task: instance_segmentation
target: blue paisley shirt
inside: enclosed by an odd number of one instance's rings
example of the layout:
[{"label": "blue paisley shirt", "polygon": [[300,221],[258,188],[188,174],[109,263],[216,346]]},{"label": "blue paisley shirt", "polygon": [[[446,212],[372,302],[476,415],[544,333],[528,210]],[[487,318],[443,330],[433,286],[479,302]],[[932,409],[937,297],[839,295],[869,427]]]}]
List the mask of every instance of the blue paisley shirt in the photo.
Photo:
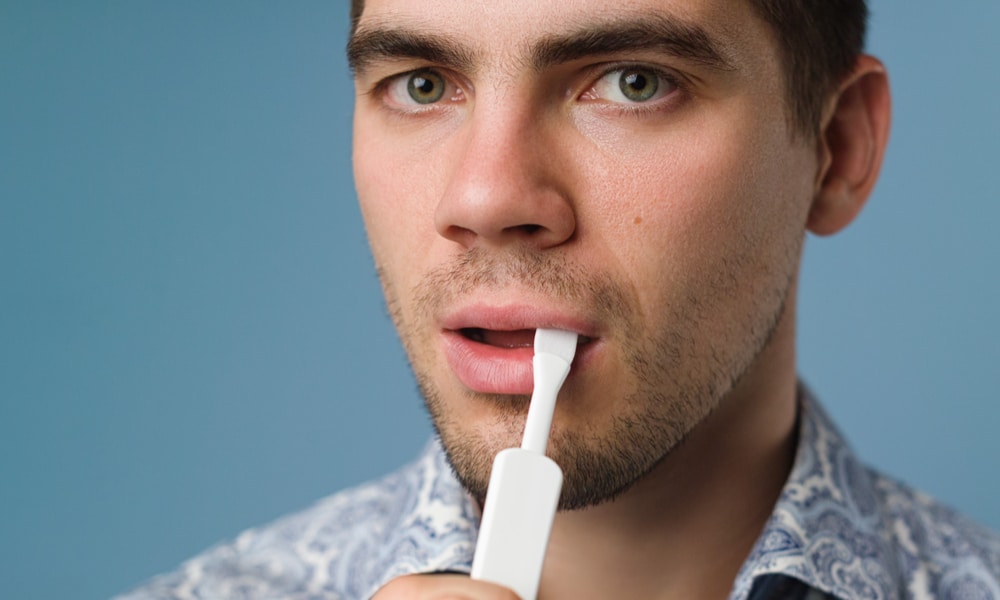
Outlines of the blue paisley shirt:
[{"label": "blue paisley shirt", "polygon": [[[802,391],[799,443],[792,471],[769,520],[733,584],[730,600],[777,598],[824,599],[1000,599],[1000,537],[916,491],[862,465],[817,402],[806,391]],[[244,532],[233,541],[211,549],[183,564],[176,572],[156,578],[119,600],[162,599],[239,599],[346,600],[370,598],[386,581],[404,574],[440,571],[469,572],[481,513],[456,480],[438,443],[432,442],[415,462],[384,478],[328,497],[310,508],[266,526]]]}]

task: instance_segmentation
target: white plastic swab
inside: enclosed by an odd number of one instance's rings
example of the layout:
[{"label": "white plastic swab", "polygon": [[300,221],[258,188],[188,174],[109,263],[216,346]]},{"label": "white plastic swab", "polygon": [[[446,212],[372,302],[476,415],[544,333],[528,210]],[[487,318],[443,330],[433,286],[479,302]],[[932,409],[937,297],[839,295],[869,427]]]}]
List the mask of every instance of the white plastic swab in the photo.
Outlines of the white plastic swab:
[{"label": "white plastic swab", "polygon": [[495,458],[484,508],[471,574],[473,578],[501,584],[513,590],[524,600],[535,600],[550,532],[561,490],[562,473],[557,464],[545,455],[557,395],[570,369],[576,351],[577,333],[551,329],[538,329],[535,334],[533,363],[534,387],[521,447],[502,450]]}]

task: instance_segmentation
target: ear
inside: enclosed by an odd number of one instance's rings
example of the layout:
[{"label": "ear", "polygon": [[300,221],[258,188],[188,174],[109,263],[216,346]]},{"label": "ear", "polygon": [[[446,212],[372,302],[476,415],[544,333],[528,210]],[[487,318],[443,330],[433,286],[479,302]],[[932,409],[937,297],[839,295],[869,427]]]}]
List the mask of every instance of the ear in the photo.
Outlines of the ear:
[{"label": "ear", "polygon": [[852,222],[862,209],[877,180],[888,138],[891,113],[891,102],[886,69],[878,59],[867,55],[861,55],[849,77],[845,78],[827,105],[818,140],[819,163],[814,200],[808,217],[807,228],[817,235],[828,235],[838,232]]}]

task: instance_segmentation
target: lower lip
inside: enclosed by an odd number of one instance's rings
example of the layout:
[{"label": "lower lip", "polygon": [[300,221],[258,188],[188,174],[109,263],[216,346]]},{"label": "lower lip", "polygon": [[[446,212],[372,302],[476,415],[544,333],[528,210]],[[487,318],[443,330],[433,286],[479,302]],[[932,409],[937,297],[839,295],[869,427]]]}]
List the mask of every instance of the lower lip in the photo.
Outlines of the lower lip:
[{"label": "lower lip", "polygon": [[471,390],[482,393],[529,395],[533,390],[532,347],[506,348],[493,346],[470,340],[456,331],[445,331],[443,336],[445,355],[452,370],[461,382]]}]

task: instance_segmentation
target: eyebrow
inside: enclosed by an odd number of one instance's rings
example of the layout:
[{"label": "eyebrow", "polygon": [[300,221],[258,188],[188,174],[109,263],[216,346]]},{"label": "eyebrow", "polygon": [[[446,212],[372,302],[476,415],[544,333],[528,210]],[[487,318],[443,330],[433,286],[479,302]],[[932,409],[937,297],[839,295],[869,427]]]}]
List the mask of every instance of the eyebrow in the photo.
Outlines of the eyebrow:
[{"label": "eyebrow", "polygon": [[347,57],[351,71],[356,75],[361,74],[374,63],[385,60],[418,59],[462,71],[471,71],[476,61],[474,54],[460,43],[446,36],[422,34],[407,30],[395,28],[386,29],[377,28],[359,31],[352,35],[347,46]]},{"label": "eyebrow", "polygon": [[619,20],[593,27],[585,27],[565,35],[556,35],[544,39],[533,47],[531,54],[533,67],[537,70],[591,56],[632,51],[654,50],[664,52],[702,66],[721,71],[735,70],[733,66],[709,33],[702,27],[662,15],[650,15],[637,18]]},{"label": "eyebrow", "polygon": [[[552,66],[592,56],[648,50],[660,51],[714,70],[731,71],[734,67],[708,32],[699,26],[661,15],[650,15],[627,19],[623,19],[582,26],[568,33],[551,35],[532,45],[529,50],[530,64],[535,70],[540,71]],[[476,64],[477,54],[460,42],[446,35],[430,35],[400,28],[374,28],[355,31],[347,45],[347,55],[350,68],[356,76],[375,63],[386,60],[417,59],[462,71],[472,71]]]}]

